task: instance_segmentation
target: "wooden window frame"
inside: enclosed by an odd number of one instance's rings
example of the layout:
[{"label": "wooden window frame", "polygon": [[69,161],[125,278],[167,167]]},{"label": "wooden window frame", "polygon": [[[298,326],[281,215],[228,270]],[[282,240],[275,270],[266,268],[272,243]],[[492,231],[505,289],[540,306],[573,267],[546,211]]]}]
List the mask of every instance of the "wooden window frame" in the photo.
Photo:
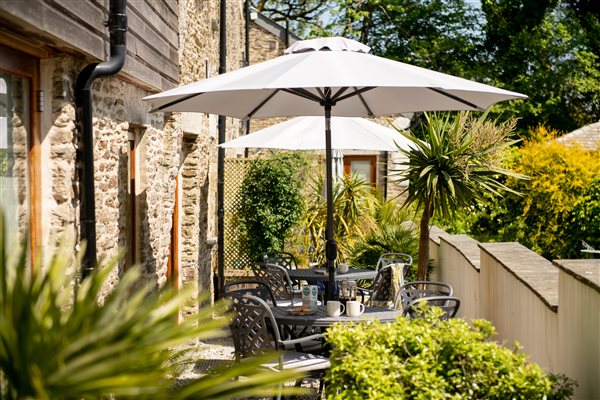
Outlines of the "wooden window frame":
[{"label": "wooden window frame", "polygon": [[377,172],[376,168],[377,162],[377,155],[344,155],[343,159],[344,165],[344,174],[351,174],[351,161],[370,161],[370,168],[371,180],[369,183],[373,188],[376,187],[377,181]]},{"label": "wooden window frame", "polygon": [[29,252],[32,270],[40,257],[41,235],[41,198],[41,154],[40,107],[38,95],[40,88],[40,66],[39,59],[9,47],[0,44],[0,70],[4,72],[30,80],[29,96],[30,100],[30,116],[28,138],[29,147],[28,151],[29,183]]}]

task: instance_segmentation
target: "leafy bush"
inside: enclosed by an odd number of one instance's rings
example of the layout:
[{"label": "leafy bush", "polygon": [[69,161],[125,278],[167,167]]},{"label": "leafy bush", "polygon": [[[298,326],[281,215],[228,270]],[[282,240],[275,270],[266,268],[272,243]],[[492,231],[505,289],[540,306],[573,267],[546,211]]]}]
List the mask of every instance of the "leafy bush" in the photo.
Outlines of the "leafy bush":
[{"label": "leafy bush", "polygon": [[[215,308],[202,308],[196,318],[177,324],[177,316],[189,293],[166,289],[157,294],[154,285],[140,286],[138,269],[131,269],[122,276],[112,292],[101,300],[104,287],[117,264],[117,259],[96,270],[79,285],[75,285],[69,267],[78,267],[70,250],[65,247],[52,257],[46,269],[37,266],[32,270],[27,266],[26,247],[11,249],[11,254],[7,254],[3,218],[0,214],[0,399],[104,399],[116,397],[120,399],[228,399],[241,394],[266,394],[271,392],[269,386],[291,379],[290,373],[262,372],[258,369],[260,360],[228,369],[194,380],[176,385],[178,374],[183,367],[194,362],[187,345],[196,340],[220,336],[227,319],[213,319],[214,312],[222,314],[226,305],[220,302]],[[236,380],[241,374],[249,379]]]},{"label": "leafy bush", "polygon": [[253,258],[259,258],[263,252],[283,250],[284,240],[288,231],[302,216],[303,201],[301,195],[302,184],[301,173],[306,162],[303,156],[299,153],[278,153],[270,158],[253,160],[242,185],[241,192],[241,208],[238,217],[243,242]]},{"label": "leafy bush", "polygon": [[[333,191],[334,225],[334,236],[338,243],[338,260],[344,262],[350,253],[350,248],[360,235],[374,226],[373,210],[376,199],[370,186],[356,175],[345,174],[341,181],[334,186]],[[301,225],[302,244],[307,258],[321,263],[325,262],[325,237],[327,217],[327,208],[326,199],[323,193],[323,176],[320,174],[313,178],[309,185],[308,192],[305,196],[306,210]]]},{"label": "leafy bush", "polygon": [[[418,241],[416,233],[407,210],[401,208],[398,204],[393,201],[386,201],[379,198],[376,204],[374,213],[375,225],[364,232],[360,232],[359,236],[350,248],[348,258],[350,263],[354,266],[362,268],[369,268],[374,269],[379,258],[383,253],[397,252],[406,253],[415,258],[418,250]],[[416,263],[413,263],[413,269],[408,276],[408,280],[416,280]]]},{"label": "leafy bush", "polygon": [[327,372],[325,391],[328,399],[499,399],[565,399],[573,393],[573,382],[561,377],[548,376],[538,365],[527,361],[525,355],[501,346],[491,341],[495,333],[493,326],[487,321],[475,320],[472,326],[462,319],[439,320],[442,311],[436,308],[423,309],[423,317],[410,320],[402,318],[391,324],[383,324],[371,321],[352,325],[337,324],[327,331],[327,340],[333,350],[330,358],[332,366]]},{"label": "leafy bush", "polygon": [[597,175],[586,187],[576,201],[574,205],[571,209],[567,218],[570,232],[570,241],[573,248],[580,249],[582,239],[595,248],[600,248],[600,175]]},{"label": "leafy bush", "polygon": [[[530,177],[527,181],[507,179],[506,184],[517,191],[521,192],[522,196],[508,195],[500,200],[488,197],[463,215],[461,222],[465,228],[465,232],[482,241],[517,241],[549,259],[564,258],[580,258],[581,239],[595,246],[600,245],[600,219],[598,212],[600,208],[600,159],[597,152],[590,152],[575,146],[567,146],[553,140],[558,132],[540,127],[531,132],[531,138],[524,143],[523,147],[515,151],[511,161],[514,170]],[[458,224],[451,224],[456,228]]]}]

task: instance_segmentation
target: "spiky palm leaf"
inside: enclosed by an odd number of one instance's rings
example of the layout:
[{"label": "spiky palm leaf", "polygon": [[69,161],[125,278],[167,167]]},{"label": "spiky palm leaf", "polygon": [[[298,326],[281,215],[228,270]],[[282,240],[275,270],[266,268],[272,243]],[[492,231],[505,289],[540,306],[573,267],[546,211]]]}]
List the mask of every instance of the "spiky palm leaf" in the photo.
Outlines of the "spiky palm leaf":
[{"label": "spiky palm leaf", "polygon": [[398,131],[415,144],[409,150],[399,149],[408,159],[397,164],[401,167],[394,174],[399,176],[399,182],[409,182],[407,204],[415,204],[422,212],[420,224],[420,241],[418,263],[418,279],[425,279],[428,265],[429,219],[437,212],[445,218],[451,217],[457,209],[470,205],[476,200],[481,199],[484,192],[500,195],[502,191],[515,192],[499,181],[498,177],[502,175],[523,178],[523,176],[500,167],[503,151],[518,141],[511,139],[515,125],[514,119],[502,124],[486,120],[487,112],[478,118],[464,112],[457,115],[434,113],[425,115],[425,140],[420,139],[410,132]]},{"label": "spiky palm leaf", "polygon": [[[186,351],[172,349],[195,340],[223,335],[222,328],[228,323],[226,318],[213,318],[214,312],[223,315],[227,305],[219,302],[214,308],[201,308],[196,321],[189,320],[177,325],[177,315],[190,293],[167,289],[157,292],[152,285],[139,286],[140,274],[137,269],[128,270],[108,296],[102,294],[108,277],[117,265],[118,257],[95,271],[78,286],[74,285],[73,274],[68,273],[69,267],[77,268],[78,264],[66,246],[59,250],[43,272],[38,264],[32,271],[27,267],[26,246],[11,250],[12,258],[7,253],[4,220],[0,212],[0,369],[2,376],[1,397],[11,399],[99,399],[114,395],[119,398],[217,399],[252,393],[269,394],[271,389],[266,384],[275,385],[295,377],[294,373],[261,372],[258,367],[261,360],[222,371],[220,375],[206,377],[179,387],[173,387],[181,363],[192,361]],[[232,379],[243,374],[247,379],[233,381]]]},{"label": "spiky palm leaf", "polygon": [[[373,212],[375,198],[369,185],[355,175],[344,175],[340,182],[335,185],[333,191],[334,223],[334,236],[338,242],[338,259],[343,262],[349,253],[349,249],[359,234],[374,225]],[[307,233],[305,237],[305,247],[314,249],[308,257],[323,263],[325,259],[325,235],[327,216],[327,207],[326,200],[322,193],[323,183],[323,177],[319,175],[311,180],[310,187],[311,195],[306,197],[305,216],[303,224]]]}]

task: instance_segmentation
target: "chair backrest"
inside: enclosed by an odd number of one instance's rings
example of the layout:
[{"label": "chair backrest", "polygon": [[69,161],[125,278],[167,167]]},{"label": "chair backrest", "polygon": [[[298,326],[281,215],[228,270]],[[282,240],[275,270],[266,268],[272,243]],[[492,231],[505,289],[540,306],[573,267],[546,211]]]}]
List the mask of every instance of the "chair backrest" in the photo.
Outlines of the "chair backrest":
[{"label": "chair backrest", "polygon": [[278,330],[276,321],[268,305],[261,299],[255,296],[239,293],[231,292],[225,295],[232,300],[232,307],[233,315],[229,327],[231,332],[235,356],[237,360],[248,357],[260,355],[277,350],[277,345],[280,341],[280,335]]},{"label": "chair backrest", "polygon": [[408,304],[417,299],[435,296],[453,296],[453,289],[448,283],[436,281],[413,281],[404,283],[400,288],[400,290],[394,302],[394,307],[399,308],[401,303],[402,308],[406,308]]},{"label": "chair backrest", "polygon": [[277,304],[275,296],[270,287],[263,282],[258,280],[240,280],[231,282],[225,284],[223,288],[223,293],[224,297],[231,297],[226,295],[233,293],[251,295],[258,297],[276,306]]},{"label": "chair backrest", "polygon": [[262,258],[262,262],[270,264],[275,264],[285,268],[289,270],[293,269],[297,269],[297,264],[294,256],[290,253],[278,251],[267,252],[263,253]]},{"label": "chair backrest", "polygon": [[403,283],[403,264],[389,264],[379,270],[375,278],[371,287],[371,295],[367,305],[376,307],[395,308],[395,300]]},{"label": "chair backrest", "polygon": [[460,306],[460,298],[449,296],[433,296],[427,297],[418,298],[409,303],[403,310],[403,315],[411,318],[415,318],[421,316],[417,307],[420,303],[427,302],[429,305],[441,308],[443,313],[440,319],[443,320],[454,318],[458,311]]},{"label": "chair backrest", "polygon": [[258,281],[262,282],[270,288],[276,300],[288,300],[293,301],[294,294],[293,292],[292,283],[286,269],[278,265],[266,263],[267,264],[258,263],[252,266],[253,273]]},{"label": "chair backrest", "polygon": [[376,268],[376,272],[381,268],[391,264],[404,264],[403,271],[404,279],[410,270],[413,261],[411,256],[407,254],[401,253],[386,253],[381,255],[377,263]]}]

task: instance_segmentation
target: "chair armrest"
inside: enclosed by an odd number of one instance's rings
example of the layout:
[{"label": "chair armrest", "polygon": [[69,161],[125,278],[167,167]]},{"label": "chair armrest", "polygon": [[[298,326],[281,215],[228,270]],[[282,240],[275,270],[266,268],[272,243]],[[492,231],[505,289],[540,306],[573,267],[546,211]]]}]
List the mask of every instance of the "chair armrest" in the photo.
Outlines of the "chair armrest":
[{"label": "chair armrest", "polygon": [[358,287],[357,290],[357,294],[360,294],[361,298],[361,303],[365,303],[365,298],[367,294],[369,297],[370,298],[373,292],[371,289],[364,288]]}]

